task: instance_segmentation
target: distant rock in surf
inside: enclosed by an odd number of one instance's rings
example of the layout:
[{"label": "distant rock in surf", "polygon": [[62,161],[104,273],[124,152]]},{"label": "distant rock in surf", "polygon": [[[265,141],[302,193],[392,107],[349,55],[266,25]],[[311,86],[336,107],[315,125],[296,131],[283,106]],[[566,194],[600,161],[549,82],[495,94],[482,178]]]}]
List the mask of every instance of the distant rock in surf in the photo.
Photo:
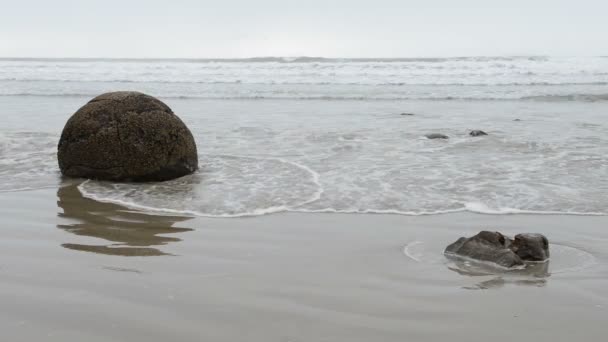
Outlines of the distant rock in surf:
[{"label": "distant rock in surf", "polygon": [[438,133],[433,133],[425,135],[426,138],[431,139],[448,139],[450,138],[446,135]]},{"label": "distant rock in surf", "polygon": [[400,114],[402,116],[413,116],[416,114],[412,113],[408,113],[405,112]]},{"label": "distant rock in surf", "polygon": [[522,119],[517,118],[512,121],[518,122],[523,120],[520,120]]},{"label": "distant rock in surf", "polygon": [[492,263],[508,268],[512,267],[525,265],[525,261],[543,261],[549,258],[549,246],[547,238],[540,234],[517,234],[513,240],[498,232],[482,231],[474,236],[469,238],[461,237],[455,242],[446,247],[444,253],[449,256],[455,255]]},{"label": "distant rock in surf", "polygon": [[468,134],[471,136],[475,137],[488,135],[487,133],[481,130],[473,130]]},{"label": "distant rock in surf", "polygon": [[113,92],[97,96],[77,111],[68,121],[62,133],[58,147],[58,160],[62,174],[68,177],[97,179],[101,180],[142,182],[151,181],[163,181],[177,178],[194,172],[198,167],[197,147],[190,131],[168,106],[156,98],[137,92]]}]

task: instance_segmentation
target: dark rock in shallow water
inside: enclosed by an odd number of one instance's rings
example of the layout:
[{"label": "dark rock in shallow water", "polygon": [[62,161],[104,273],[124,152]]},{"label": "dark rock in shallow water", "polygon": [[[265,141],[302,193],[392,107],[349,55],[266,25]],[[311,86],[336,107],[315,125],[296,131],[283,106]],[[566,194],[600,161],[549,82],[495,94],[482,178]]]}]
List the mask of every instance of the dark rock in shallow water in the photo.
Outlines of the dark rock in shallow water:
[{"label": "dark rock in shallow water", "polygon": [[543,235],[537,234],[519,234],[512,240],[498,232],[483,231],[472,237],[468,238],[462,237],[455,242],[447,246],[444,253],[447,255],[456,255],[482,261],[491,262],[507,268],[524,265],[526,261],[543,261],[549,258],[548,241]]},{"label": "dark rock in shallow water", "polygon": [[517,119],[512,120],[518,122],[521,121],[523,120],[517,118]]},{"label": "dark rock in shallow water", "polygon": [[173,179],[192,173],[198,168],[197,148],[191,132],[181,120],[160,100],[138,92],[114,92],[100,95],[78,110],[68,121],[62,133],[58,148],[58,161],[63,176],[116,181],[161,181]]},{"label": "dark rock in shallow water", "polygon": [[448,139],[450,138],[446,135],[438,133],[433,133],[425,135],[426,138],[431,139]]},{"label": "dark rock in shallow water", "polygon": [[471,136],[475,137],[488,135],[487,133],[481,130],[473,130],[468,134]]},{"label": "dark rock in shallow water", "polygon": [[452,244],[446,247],[445,254],[452,254],[467,257],[478,260],[492,262],[505,267],[511,267],[525,264],[522,259],[516,254],[508,248],[509,240],[498,232],[483,231],[478,234],[470,238],[466,238],[462,237]]},{"label": "dark rock in shallow water", "polygon": [[523,260],[528,261],[543,261],[549,258],[549,246],[548,239],[544,236],[540,234],[519,234],[515,236],[510,248]]},{"label": "dark rock in shallow water", "polygon": [[413,116],[416,114],[410,113],[402,113],[399,115],[404,116]]}]

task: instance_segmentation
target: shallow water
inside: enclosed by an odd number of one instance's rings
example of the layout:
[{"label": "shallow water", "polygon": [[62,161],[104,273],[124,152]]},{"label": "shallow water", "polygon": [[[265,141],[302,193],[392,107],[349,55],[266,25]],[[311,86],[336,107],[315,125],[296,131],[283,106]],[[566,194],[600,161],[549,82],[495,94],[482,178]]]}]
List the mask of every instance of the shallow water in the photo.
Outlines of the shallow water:
[{"label": "shallow water", "polygon": [[[87,182],[79,188],[88,197],[149,210],[195,215],[224,217],[254,215],[284,211],[397,213],[413,215],[464,211],[487,213],[518,213],[522,212],[588,214],[607,214],[608,203],[608,127],[605,123],[607,102],[410,101],[244,100],[164,99],[190,127],[198,144],[201,169],[194,175],[162,184],[136,185]],[[82,97],[4,97],[0,100],[5,116],[0,135],[0,192],[57,186],[60,179],[55,155],[58,138],[66,119],[89,98]],[[438,131],[450,136],[449,140],[428,140],[423,135]],[[484,129],[490,136],[468,137],[470,129]],[[412,112],[414,116],[401,116],[401,112]]]},{"label": "shallow water", "polygon": [[[194,175],[163,184],[137,185],[86,182],[78,189],[88,197],[140,209],[201,216],[237,217],[286,211],[317,212],[429,214],[463,211],[486,213],[531,213],[608,214],[608,136],[607,113],[608,58],[508,57],[473,57],[469,58],[391,59],[291,59],[271,58],[244,60],[92,60],[0,59],[0,107],[4,116],[0,133],[0,193],[58,186],[59,178],[55,154],[59,135],[67,118],[92,97],[106,90],[135,89],[163,98],[189,126],[198,142],[201,169]],[[429,133],[448,134],[449,140],[431,140],[424,137]],[[467,132],[476,128],[487,132],[488,136],[470,137]]]}]

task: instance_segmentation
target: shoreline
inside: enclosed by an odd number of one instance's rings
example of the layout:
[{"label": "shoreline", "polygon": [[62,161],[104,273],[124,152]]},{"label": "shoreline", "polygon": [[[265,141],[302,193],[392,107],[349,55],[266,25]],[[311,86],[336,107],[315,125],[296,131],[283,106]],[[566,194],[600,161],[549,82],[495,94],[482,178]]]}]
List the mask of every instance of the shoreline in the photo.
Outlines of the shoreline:
[{"label": "shoreline", "polygon": [[474,206],[485,206],[480,203],[467,203],[464,208],[446,210],[411,212],[407,212],[390,209],[367,209],[358,211],[352,210],[339,210],[331,208],[315,210],[282,207],[260,208],[255,209],[256,213],[218,214],[209,214],[187,211],[157,208],[123,201],[83,194],[79,186],[91,180],[61,180],[69,184],[50,185],[38,188],[32,188],[0,190],[0,196],[13,193],[35,192],[53,190],[69,187],[77,188],[82,198],[101,203],[112,204],[134,210],[146,215],[155,216],[180,216],[190,218],[230,219],[235,218],[253,218],[261,216],[284,214],[329,214],[352,215],[390,215],[411,217],[445,215],[451,215],[461,213],[478,215],[499,216],[521,215],[540,216],[570,216],[593,217],[608,217],[608,213],[596,212],[573,212],[551,211],[538,211],[509,208],[503,208],[496,210],[488,208],[488,211],[469,209]]}]

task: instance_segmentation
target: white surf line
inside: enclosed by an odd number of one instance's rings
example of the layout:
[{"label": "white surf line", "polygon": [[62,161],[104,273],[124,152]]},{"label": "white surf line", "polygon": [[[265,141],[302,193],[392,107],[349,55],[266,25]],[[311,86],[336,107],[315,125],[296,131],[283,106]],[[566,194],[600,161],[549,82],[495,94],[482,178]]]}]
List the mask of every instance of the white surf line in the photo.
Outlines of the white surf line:
[{"label": "white surf line", "polygon": [[131,209],[137,210],[144,214],[154,215],[158,214],[169,215],[177,215],[181,216],[185,215],[195,217],[222,218],[239,218],[244,217],[259,216],[274,213],[287,211],[286,206],[275,206],[264,208],[259,208],[249,212],[233,214],[210,214],[189,210],[180,210],[165,208],[160,208],[147,206],[121,200],[98,196],[88,192],[81,187],[85,185],[91,180],[87,180],[77,187],[83,197],[88,198],[103,203],[107,203],[116,204]]},{"label": "white surf line", "polygon": [[44,185],[46,186],[34,187],[27,187],[11,189],[0,189],[0,193],[20,192],[33,191],[37,190],[52,189],[60,188],[60,186],[54,185]]},{"label": "white surf line", "polygon": [[[484,215],[554,215],[577,216],[608,216],[608,213],[587,212],[537,211],[532,211],[516,209],[512,209],[509,211],[484,211],[472,210],[465,207],[457,209],[430,211],[404,211],[393,209],[337,209],[333,208],[313,209],[303,209],[299,207],[312,203],[320,199],[324,191],[319,181],[319,177],[317,173],[308,167],[292,162],[285,162],[297,166],[310,172],[313,178],[313,182],[318,185],[318,190],[307,200],[292,206],[273,206],[265,208],[258,208],[252,211],[248,212],[232,214],[213,214],[203,213],[196,211],[151,207],[120,200],[100,197],[86,191],[82,187],[91,181],[89,179],[78,185],[78,190],[85,197],[99,202],[117,204],[132,209],[157,213],[194,216],[214,218],[236,218],[258,216],[282,212],[317,213],[363,214],[386,214],[412,216],[440,215],[463,212],[469,212]],[[33,189],[13,190],[0,190],[0,193],[34,190],[38,188]],[[258,160],[264,160],[273,159],[283,162],[283,161],[276,158],[264,158],[242,157]],[[240,156],[226,155],[230,157],[241,158]]]},{"label": "white surf line", "polygon": [[315,171],[308,166],[281,158],[277,157],[256,157],[235,155],[225,154],[215,154],[210,156],[228,157],[248,159],[259,160],[272,160],[280,162],[284,164],[292,165],[296,167],[309,173],[311,177],[312,182],[317,186],[317,191],[308,199],[300,203],[293,205],[285,207],[285,210],[292,211],[292,209],[318,201],[321,197],[325,190],[320,182],[320,175]]},{"label": "white surf line", "polygon": [[402,211],[394,209],[345,209],[326,208],[322,209],[295,209],[294,212],[311,213],[328,213],[351,214],[389,214],[394,215],[415,216],[439,215],[462,212],[467,211],[463,208],[457,209],[444,210],[432,211],[422,211],[418,212],[410,211]]},{"label": "white surf line", "polygon": [[295,208],[309,204],[318,201],[321,197],[325,190],[320,182],[320,175],[315,171],[309,167],[305,165],[279,158],[276,159],[280,161],[289,164],[293,165],[308,172],[312,177],[312,181],[317,187],[317,191],[307,200],[294,206],[290,206],[290,208]]},{"label": "white surf line", "polygon": [[416,240],[412,242],[405,245],[402,250],[404,255],[413,260],[416,262],[420,262],[422,261],[418,258],[412,255],[409,249],[410,249],[410,247],[418,245],[423,243],[420,241]]},{"label": "white surf line", "polygon": [[464,202],[464,209],[469,212],[473,213],[491,215],[502,215],[525,214],[548,215],[558,215],[581,216],[608,216],[608,213],[602,212],[587,212],[565,211],[541,211],[520,209],[504,207],[494,209],[480,202]]},{"label": "white surf line", "polygon": [[87,179],[77,187],[81,194],[85,197],[99,202],[117,204],[132,209],[158,213],[182,215],[216,218],[236,218],[258,216],[281,212],[292,211],[291,207],[297,207],[311,203],[319,200],[324,190],[319,181],[319,174],[307,166],[280,158],[272,157],[263,158],[225,154],[215,154],[206,156],[217,157],[223,157],[247,159],[258,160],[273,160],[282,163],[292,165],[307,172],[311,175],[312,181],[317,187],[315,193],[308,199],[293,206],[289,206],[283,205],[264,208],[258,208],[248,212],[233,214],[209,214],[188,210],[179,210],[164,208],[151,207],[121,200],[102,197],[100,197],[88,192],[82,187],[91,181]]},{"label": "white surf line", "polygon": [[[173,214],[217,218],[233,218],[258,216],[282,212],[319,213],[368,214],[389,214],[409,216],[415,216],[438,215],[462,212],[468,212],[486,215],[505,215],[524,214],[583,216],[608,216],[608,213],[600,212],[579,212],[557,211],[538,211],[508,208],[493,209],[480,202],[461,202],[463,208],[431,211],[403,211],[396,209],[337,209],[333,208],[313,209],[302,209],[301,207],[319,200],[325,191],[320,181],[320,175],[308,166],[278,157],[258,157],[227,154],[209,154],[208,157],[223,157],[239,159],[262,160],[269,160],[291,165],[305,171],[310,174],[311,180],[318,188],[309,199],[293,205],[283,205],[264,208],[257,208],[249,212],[230,214],[210,214],[193,211],[151,207],[115,199],[101,198],[87,192],[81,187],[90,181],[88,179],[77,187],[83,196],[103,203],[112,203],[139,210]],[[16,190],[0,190],[0,192],[11,192]]]}]

